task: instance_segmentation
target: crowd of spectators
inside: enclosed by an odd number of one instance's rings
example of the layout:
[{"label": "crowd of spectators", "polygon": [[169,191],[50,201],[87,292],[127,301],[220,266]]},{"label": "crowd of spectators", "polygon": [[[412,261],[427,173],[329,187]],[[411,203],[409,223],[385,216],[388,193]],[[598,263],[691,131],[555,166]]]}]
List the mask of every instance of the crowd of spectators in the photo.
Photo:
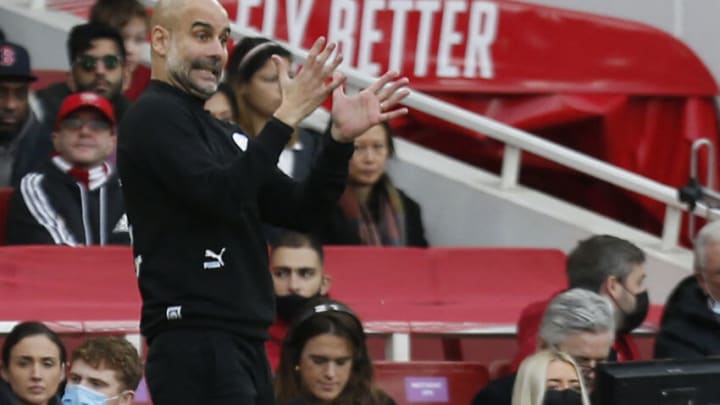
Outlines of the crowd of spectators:
[{"label": "crowd of spectators", "polygon": [[[130,244],[131,236],[122,189],[115,165],[119,122],[150,82],[150,70],[140,63],[151,24],[144,6],[135,0],[120,1],[98,0],[92,9],[90,22],[76,26],[68,33],[67,52],[71,68],[65,80],[33,92],[39,102],[33,109],[31,85],[35,80],[29,55],[23,45],[0,38],[0,186],[15,188],[7,218],[7,244],[87,245]],[[353,140],[354,150],[348,164],[348,180],[331,216],[315,224],[307,234],[267,225],[264,233],[271,248],[269,267],[274,286],[276,315],[265,348],[273,374],[276,400],[282,405],[327,404],[391,405],[396,402],[376,385],[361,321],[349,306],[328,297],[332,279],[324,267],[323,245],[428,246],[420,206],[390,180],[386,167],[394,152],[391,126],[384,122],[372,126]],[[590,404],[595,386],[595,368],[600,361],[639,361],[640,354],[630,334],[644,322],[649,307],[644,252],[629,241],[610,235],[596,235],[579,242],[567,257],[567,286],[543,302],[528,303],[518,322],[518,349],[509,374],[480,387],[472,405],[510,404],[515,405]],[[56,333],[37,321],[19,323],[6,338],[2,350],[0,403],[39,404],[131,403],[143,373],[138,353],[124,338],[102,337],[87,340],[68,359],[62,342]],[[695,273],[682,281],[668,299],[655,347],[655,358],[698,358],[720,354],[720,222],[704,226],[695,243]],[[205,108],[220,124],[232,126],[245,136],[257,137],[283,101],[278,66],[291,66],[291,53],[267,38],[248,37],[235,44],[225,69],[225,81],[205,103]],[[298,125],[279,155],[276,169],[292,179],[306,180],[320,154],[324,137],[330,137],[331,122],[325,134]],[[273,55],[286,61],[279,65]]]}]

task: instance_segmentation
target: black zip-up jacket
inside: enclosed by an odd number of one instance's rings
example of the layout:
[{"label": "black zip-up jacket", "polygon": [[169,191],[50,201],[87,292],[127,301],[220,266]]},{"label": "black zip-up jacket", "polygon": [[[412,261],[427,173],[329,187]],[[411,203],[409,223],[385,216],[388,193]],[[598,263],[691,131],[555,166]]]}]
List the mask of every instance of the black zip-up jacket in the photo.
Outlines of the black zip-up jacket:
[{"label": "black zip-up jacket", "polygon": [[86,186],[58,168],[49,159],[40,170],[26,174],[11,197],[6,227],[7,245],[51,244],[75,246],[86,245],[129,244],[130,242],[123,198],[117,174],[112,173],[103,185],[91,191]]},{"label": "black zip-up jacket", "polygon": [[128,111],[120,124],[118,162],[132,233],[136,267],[143,304],[141,331],[150,340],[160,331],[179,327],[219,328],[250,339],[268,339],[267,330],[274,320],[274,298],[266,245],[263,236],[262,222],[302,230],[309,229],[318,218],[330,212],[343,190],[347,175],[347,163],[353,151],[353,144],[339,144],[327,136],[313,171],[303,183],[298,183],[281,173],[276,166],[278,158],[293,129],[276,119],[270,120],[256,139],[248,138],[236,127],[220,122],[204,110],[202,100],[164,82],[152,81],[149,87]]},{"label": "black zip-up jacket", "polygon": [[720,322],[709,308],[708,303],[708,298],[698,284],[697,277],[695,273],[681,281],[670,295],[665,306],[659,331],[655,341],[654,358],[693,359],[720,355]]}]

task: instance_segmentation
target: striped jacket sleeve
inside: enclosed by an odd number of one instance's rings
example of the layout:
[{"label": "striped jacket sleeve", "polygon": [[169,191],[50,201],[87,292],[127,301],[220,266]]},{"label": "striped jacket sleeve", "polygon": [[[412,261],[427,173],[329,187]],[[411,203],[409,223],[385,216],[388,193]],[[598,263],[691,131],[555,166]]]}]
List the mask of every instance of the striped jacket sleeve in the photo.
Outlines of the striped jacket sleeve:
[{"label": "striped jacket sleeve", "polygon": [[6,233],[8,245],[29,244],[49,244],[74,246],[78,244],[73,236],[68,230],[64,220],[57,212],[53,206],[52,201],[43,187],[43,173],[30,173],[23,177],[11,200],[8,213]]}]

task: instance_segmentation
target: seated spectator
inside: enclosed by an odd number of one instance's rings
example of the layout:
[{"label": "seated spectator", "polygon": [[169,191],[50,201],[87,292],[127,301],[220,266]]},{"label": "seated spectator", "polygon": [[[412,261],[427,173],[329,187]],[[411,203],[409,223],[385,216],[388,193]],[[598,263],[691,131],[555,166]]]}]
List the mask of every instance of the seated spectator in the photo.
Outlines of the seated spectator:
[{"label": "seated spectator", "polygon": [[[538,344],[536,351],[546,349],[565,352],[572,357],[581,370],[585,387],[590,391],[594,388],[595,368],[598,362],[606,360],[610,351],[615,331],[614,316],[612,305],[607,298],[585,289],[575,288],[559,294],[548,305],[540,324]],[[472,402],[473,405],[510,405],[512,401],[512,391],[517,377],[515,373],[492,381],[477,393]]]},{"label": "seated spectator", "polygon": [[323,265],[324,259],[322,247],[318,242],[308,235],[292,231],[286,231],[273,243],[270,258],[270,271],[272,275],[276,302],[276,320],[269,330],[270,338],[265,344],[267,354],[272,369],[276,370],[278,365],[282,343],[286,335],[288,326],[293,319],[306,303],[315,297],[327,295],[331,282],[330,276],[325,273]]},{"label": "seated spectator", "polygon": [[238,109],[234,93],[231,87],[227,83],[223,82],[218,85],[218,91],[205,101],[205,109],[218,119],[236,125],[238,120],[237,113]]},{"label": "seated spectator", "polygon": [[659,332],[655,341],[654,358],[689,359],[720,355],[720,220],[705,225],[696,237],[694,245],[694,274],[682,280],[671,294],[665,306]]},{"label": "seated spectator", "polygon": [[59,387],[65,376],[66,353],[65,348],[58,335],[43,324],[38,322],[24,322],[15,326],[7,336],[2,347],[2,365],[0,372],[2,379],[0,383],[0,404],[7,405],[60,405],[57,395]]},{"label": "seated spectator", "polygon": [[137,351],[124,337],[112,336],[102,336],[87,340],[72,353],[72,361],[68,376],[68,383],[61,401],[63,405],[115,404],[120,405],[132,405],[135,393],[142,376],[142,365]]},{"label": "seated spectator", "polygon": [[[277,55],[285,59],[290,63],[291,55],[285,48],[265,38],[257,37],[244,37],[234,48],[226,66],[227,81],[234,92],[237,103],[237,124],[243,132],[251,136],[256,136],[280,105],[282,99],[277,68],[271,59],[271,55]],[[286,175],[298,180],[306,179],[320,146],[320,134],[299,126],[279,157],[278,166]]]},{"label": "seated spectator", "polygon": [[[631,242],[609,235],[596,235],[579,242],[578,246],[567,256],[566,270],[570,288],[584,288],[605,296],[612,301],[615,313],[616,335],[610,360],[617,361],[640,360],[640,354],[630,332],[641,325],[647,315],[649,304],[647,290],[644,281],[646,276],[644,267],[645,253]],[[547,300],[531,304],[524,309],[518,322],[518,350],[513,362],[513,369],[517,369],[521,361],[537,347],[536,338],[540,320],[551,298]]]},{"label": "seated spectator", "polygon": [[516,381],[513,388],[512,405],[586,405],[590,404],[578,367],[570,356],[561,352],[544,350],[531,355],[523,361],[518,372]]},{"label": "seated spectator", "polygon": [[131,103],[122,94],[124,76],[123,72],[126,60],[126,53],[122,38],[116,29],[96,22],[74,26],[69,34],[67,45],[71,71],[66,81],[53,84],[46,88],[36,92],[41,109],[38,114],[44,122],[49,124],[56,121],[58,112],[63,101],[68,95],[79,92],[93,91],[111,101],[113,106],[116,117],[121,118]]},{"label": "seated spectator", "polygon": [[123,85],[124,95],[131,100],[137,99],[150,82],[150,68],[141,64],[142,60],[142,54],[149,28],[149,20],[146,8],[138,0],[97,0],[90,11],[90,21],[107,25],[117,30],[122,36],[127,55],[127,60],[125,65]]},{"label": "seated spectator", "polygon": [[280,363],[275,381],[275,389],[278,405],[308,405],[320,403],[334,405],[394,405],[395,403],[388,395],[374,385],[372,365],[368,353],[362,324],[355,314],[345,304],[322,297],[312,300],[294,320],[283,344]]},{"label": "seated spectator", "polygon": [[17,186],[21,178],[28,172],[36,167],[38,162],[43,161],[49,157],[52,148],[49,138],[50,128],[39,121],[31,109],[29,103],[30,84],[37,79],[31,72],[31,66],[28,52],[24,47],[10,42],[0,42],[0,187]]},{"label": "seated spectator", "polygon": [[22,180],[19,189],[11,198],[7,221],[7,244],[57,244],[73,246],[86,245],[129,244],[128,225],[118,177],[112,167],[106,160],[114,150],[116,143],[116,121],[111,104],[105,99],[93,93],[87,92],[69,95],[63,103],[59,112],[52,137],[56,155],[46,162],[41,170],[27,174]]},{"label": "seated spectator", "polygon": [[333,215],[324,223],[320,224],[315,231],[318,238],[323,244],[341,245],[428,246],[425,237],[420,208],[418,204],[393,184],[386,172],[387,160],[394,155],[394,147],[390,126],[385,123],[372,127],[354,141],[355,151],[349,163],[349,171],[348,184]]}]

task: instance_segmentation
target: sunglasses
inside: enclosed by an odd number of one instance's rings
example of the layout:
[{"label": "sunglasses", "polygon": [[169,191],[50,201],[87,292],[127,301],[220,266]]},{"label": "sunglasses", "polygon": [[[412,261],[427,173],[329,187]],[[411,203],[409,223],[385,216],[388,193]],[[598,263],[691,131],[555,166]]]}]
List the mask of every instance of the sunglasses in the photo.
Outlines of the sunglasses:
[{"label": "sunglasses", "polygon": [[63,129],[74,130],[79,130],[86,126],[93,132],[105,131],[111,129],[111,125],[109,122],[101,120],[83,120],[76,118],[69,118],[61,121],[60,125]]},{"label": "sunglasses", "polygon": [[122,63],[122,58],[117,55],[106,55],[101,57],[97,57],[90,55],[80,55],[76,60],[75,65],[88,72],[94,72],[99,61],[101,61],[107,70],[113,70],[119,67]]}]

